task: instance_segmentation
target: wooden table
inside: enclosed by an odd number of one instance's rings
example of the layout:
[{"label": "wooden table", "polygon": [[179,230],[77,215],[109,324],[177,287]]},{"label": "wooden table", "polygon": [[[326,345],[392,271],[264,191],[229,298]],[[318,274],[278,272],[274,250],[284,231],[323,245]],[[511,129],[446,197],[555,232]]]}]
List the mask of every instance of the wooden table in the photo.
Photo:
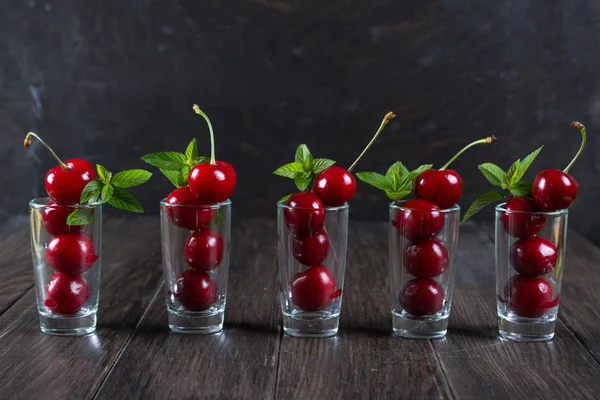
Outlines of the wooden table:
[{"label": "wooden table", "polygon": [[461,227],[457,279],[448,336],[440,340],[408,340],[392,336],[387,284],[387,236],[385,223],[352,223],[350,227],[347,272],[339,335],[328,339],[296,339],[282,335],[277,285],[276,234],[274,221],[244,221],[233,230],[231,267],[225,329],[222,333],[209,336],[172,334],[168,328],[162,281],[159,218],[150,216],[120,220],[105,220],[101,294],[98,329],[94,334],[79,338],[47,336],[40,333],[33,286],[28,219],[19,216],[0,226],[0,399],[125,399],[129,398],[168,399],[220,398],[227,399],[363,399],[474,398],[481,399],[600,398],[600,275],[597,270],[600,250],[573,232],[569,231],[566,272],[555,340],[544,343],[513,343],[497,339],[493,261],[493,239],[491,227],[471,224]]}]

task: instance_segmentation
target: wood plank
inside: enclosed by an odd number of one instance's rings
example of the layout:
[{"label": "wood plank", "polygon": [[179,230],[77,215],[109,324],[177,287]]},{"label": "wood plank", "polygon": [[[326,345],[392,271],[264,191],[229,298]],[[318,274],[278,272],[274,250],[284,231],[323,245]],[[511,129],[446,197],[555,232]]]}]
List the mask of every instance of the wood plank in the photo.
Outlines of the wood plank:
[{"label": "wood plank", "polygon": [[392,336],[390,305],[388,299],[387,224],[351,223],[349,230],[349,243],[345,285],[339,334],[335,337],[327,339],[301,339],[284,336],[281,345],[276,398],[317,398],[321,399],[374,398],[412,399],[419,398],[450,398],[451,394],[430,341],[406,340]]},{"label": "wood plank", "polygon": [[130,344],[98,393],[97,399],[134,398],[165,399],[200,398],[254,398],[261,399],[273,397],[280,338],[277,276],[276,239],[275,223],[251,222],[233,230],[227,304],[224,331],[214,335],[182,335],[169,332],[163,289],[153,302],[146,317],[142,321]]},{"label": "wood plank", "polygon": [[[2,379],[0,387],[0,398],[22,398],[27,399],[46,398],[50,392],[53,398],[87,398],[93,395],[127,343],[137,323],[158,287],[162,273],[160,267],[160,235],[158,217],[139,217],[126,220],[105,220],[103,239],[103,259],[98,328],[95,333],[82,337],[61,337],[45,335],[40,332],[34,289],[31,289],[0,317],[0,375]],[[31,262],[25,268],[31,269]]]}]

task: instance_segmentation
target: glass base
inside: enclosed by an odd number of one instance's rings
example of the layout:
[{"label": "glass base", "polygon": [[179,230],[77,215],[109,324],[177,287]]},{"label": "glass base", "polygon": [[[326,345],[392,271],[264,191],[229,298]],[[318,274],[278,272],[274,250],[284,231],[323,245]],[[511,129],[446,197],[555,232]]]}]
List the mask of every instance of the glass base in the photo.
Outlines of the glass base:
[{"label": "glass base", "polygon": [[524,342],[547,341],[553,339],[556,325],[556,316],[552,319],[532,319],[526,318],[516,319],[499,317],[499,334],[501,338],[513,341]]},{"label": "glass base", "polygon": [[65,336],[80,336],[90,334],[96,330],[97,316],[97,311],[88,311],[84,313],[72,316],[64,316],[40,312],[39,314],[41,331],[46,334]]},{"label": "glass base", "polygon": [[414,339],[438,339],[446,336],[449,316],[447,315],[443,316],[429,316],[417,317],[404,313],[397,313],[393,312],[392,315],[393,331],[394,335]]},{"label": "glass base", "polygon": [[223,329],[224,317],[224,311],[190,312],[184,312],[168,309],[168,316],[169,326],[172,331],[177,333],[196,334],[211,334],[219,332]]},{"label": "glass base", "polygon": [[333,314],[330,312],[302,312],[294,314],[283,313],[283,329],[286,334],[293,337],[330,337],[336,335],[338,331],[339,321],[339,313]]}]

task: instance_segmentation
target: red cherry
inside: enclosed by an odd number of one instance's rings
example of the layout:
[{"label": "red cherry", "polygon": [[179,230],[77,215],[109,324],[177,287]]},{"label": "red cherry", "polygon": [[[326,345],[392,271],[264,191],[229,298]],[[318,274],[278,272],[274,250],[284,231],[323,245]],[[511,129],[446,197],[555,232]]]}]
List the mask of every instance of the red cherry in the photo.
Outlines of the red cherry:
[{"label": "red cherry", "polygon": [[196,165],[191,171],[189,177],[188,182],[191,192],[198,198],[198,202],[202,204],[211,204],[225,201],[231,197],[236,185],[236,175],[235,171],[231,165],[222,161],[216,161],[215,164],[204,163]]},{"label": "red cherry", "polygon": [[326,215],[323,203],[315,194],[307,192],[299,192],[292,195],[286,203],[286,207],[284,210],[284,217],[287,225],[298,237],[303,238],[317,232],[324,226]]},{"label": "red cherry", "polygon": [[527,276],[537,276],[545,274],[551,271],[555,266],[557,262],[557,250],[553,243],[547,239],[533,236],[529,238],[517,240],[510,249],[510,258],[513,268],[522,275]]},{"label": "red cherry", "polygon": [[187,186],[176,189],[168,195],[165,201],[167,204],[184,207],[167,207],[167,213],[170,219],[175,225],[188,230],[198,230],[209,224],[214,217],[215,211],[213,208],[206,206],[201,206],[197,197],[191,192],[189,187]]},{"label": "red cherry", "polygon": [[194,232],[188,240],[185,249],[185,259],[192,268],[196,270],[210,270],[219,266],[222,260],[223,252],[223,239],[219,233],[209,228],[204,228]]},{"label": "red cherry", "polygon": [[404,256],[404,264],[408,273],[418,278],[432,278],[440,275],[445,271],[448,266],[448,251],[443,242],[435,238],[432,238],[417,244],[411,244],[405,249]]},{"label": "red cherry", "polygon": [[312,235],[301,239],[295,237],[293,241],[293,254],[297,261],[307,266],[315,266],[321,264],[327,257],[329,251],[330,241],[328,236],[324,230],[320,230]]},{"label": "red cherry", "polygon": [[410,314],[415,316],[434,315],[442,309],[444,300],[444,290],[435,280],[429,279],[413,279],[406,284],[402,291],[400,301],[404,309]]},{"label": "red cherry", "polygon": [[71,207],[58,205],[52,200],[47,203],[42,212],[42,222],[47,232],[51,235],[56,236],[61,234],[79,232],[83,229],[83,225],[67,225],[66,221],[68,217],[75,209]]},{"label": "red cherry", "polygon": [[455,205],[461,197],[463,184],[460,175],[456,172],[452,170],[437,170],[429,169],[418,175],[414,183],[415,194],[420,199],[426,200],[436,204],[443,209],[448,209]]},{"label": "red cherry", "polygon": [[70,274],[80,274],[89,269],[98,258],[95,251],[93,242],[87,234],[83,233],[69,233],[56,236],[48,243],[46,250],[46,258],[51,267],[58,272]]},{"label": "red cherry", "polygon": [[516,275],[507,281],[504,291],[509,305],[518,316],[529,318],[536,318],[542,316],[548,309],[553,307],[554,302],[552,301],[553,295],[552,287],[548,281],[540,278]]},{"label": "red cherry", "polygon": [[356,182],[352,174],[344,168],[337,166],[331,166],[320,173],[316,176],[314,186],[314,192],[322,201],[325,206],[340,206],[351,200],[354,196],[356,192]]},{"label": "red cherry", "polygon": [[46,174],[45,185],[48,195],[58,204],[63,205],[71,205],[79,203],[82,190],[90,181],[95,180],[97,176],[93,166],[87,160],[77,158],[69,160],[64,163],[68,169],[66,170],[60,165],[53,168]]},{"label": "red cherry", "polygon": [[570,175],[562,171],[555,169],[546,169],[537,174],[533,182],[532,191],[532,196],[535,203],[540,210],[548,212],[565,209],[571,206],[577,197],[578,189],[578,185],[575,179]]},{"label": "red cherry", "polygon": [[395,218],[392,223],[397,229],[400,234],[412,241],[416,242],[433,237],[440,233],[444,225],[444,215],[440,212],[440,208],[435,204],[425,200],[417,199],[412,199],[406,201],[401,205],[402,209],[398,210]]},{"label": "red cherry", "polygon": [[188,269],[178,276],[175,286],[175,296],[180,303],[186,310],[193,311],[204,311],[209,309],[217,300],[217,287],[214,281],[209,274],[205,272]]},{"label": "red cherry", "polygon": [[46,299],[43,304],[54,314],[69,315],[76,314],[88,301],[90,293],[88,283],[81,277],[58,272],[53,277],[48,284],[46,290]]},{"label": "red cherry", "polygon": [[506,211],[502,216],[502,221],[505,233],[517,238],[525,238],[533,236],[540,232],[546,221],[546,216],[535,212],[539,211],[532,199],[524,197],[513,197],[508,201],[504,207]]},{"label": "red cherry", "polygon": [[331,271],[324,266],[314,266],[304,272],[295,274],[291,283],[291,289],[292,301],[302,310],[311,312],[321,310],[329,306],[335,298],[340,297],[336,293],[336,282]]}]

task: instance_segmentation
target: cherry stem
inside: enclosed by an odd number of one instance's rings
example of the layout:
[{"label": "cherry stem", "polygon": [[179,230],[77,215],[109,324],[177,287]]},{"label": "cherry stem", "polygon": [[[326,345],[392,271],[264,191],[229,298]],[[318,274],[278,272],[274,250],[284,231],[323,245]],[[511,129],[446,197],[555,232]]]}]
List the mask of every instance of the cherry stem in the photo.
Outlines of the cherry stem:
[{"label": "cherry stem", "polygon": [[373,144],[383,129],[396,115],[392,112],[388,112],[384,117],[381,123],[379,128],[371,140],[351,166],[347,169],[350,173],[355,166]]},{"label": "cherry stem", "polygon": [[582,141],[579,150],[568,166],[563,170],[564,173],[568,173],[571,168],[574,164],[582,152],[585,146],[586,142],[586,129],[584,125],[580,122],[576,121],[573,121],[570,125],[570,126],[580,130],[582,137]]},{"label": "cherry stem", "polygon": [[210,135],[211,149],[211,153],[210,164],[214,165],[216,162],[215,153],[214,134],[212,125],[207,115],[201,110],[197,104],[193,104],[193,109],[197,114],[202,116],[208,124]]},{"label": "cherry stem", "polygon": [[490,136],[473,142],[469,144],[462,149],[453,157],[441,168],[440,167],[439,171],[443,171],[444,170],[463,153],[468,149],[472,147],[473,146],[480,144],[488,144],[492,142],[493,140],[498,139],[494,136]]},{"label": "cherry stem", "polygon": [[49,151],[59,164],[65,171],[69,170],[69,168],[58,156],[47,143],[43,140],[36,134],[32,132],[28,132],[26,136],[24,142],[24,147],[27,148],[32,144],[32,137],[34,137],[39,141],[40,141],[45,148]]}]

